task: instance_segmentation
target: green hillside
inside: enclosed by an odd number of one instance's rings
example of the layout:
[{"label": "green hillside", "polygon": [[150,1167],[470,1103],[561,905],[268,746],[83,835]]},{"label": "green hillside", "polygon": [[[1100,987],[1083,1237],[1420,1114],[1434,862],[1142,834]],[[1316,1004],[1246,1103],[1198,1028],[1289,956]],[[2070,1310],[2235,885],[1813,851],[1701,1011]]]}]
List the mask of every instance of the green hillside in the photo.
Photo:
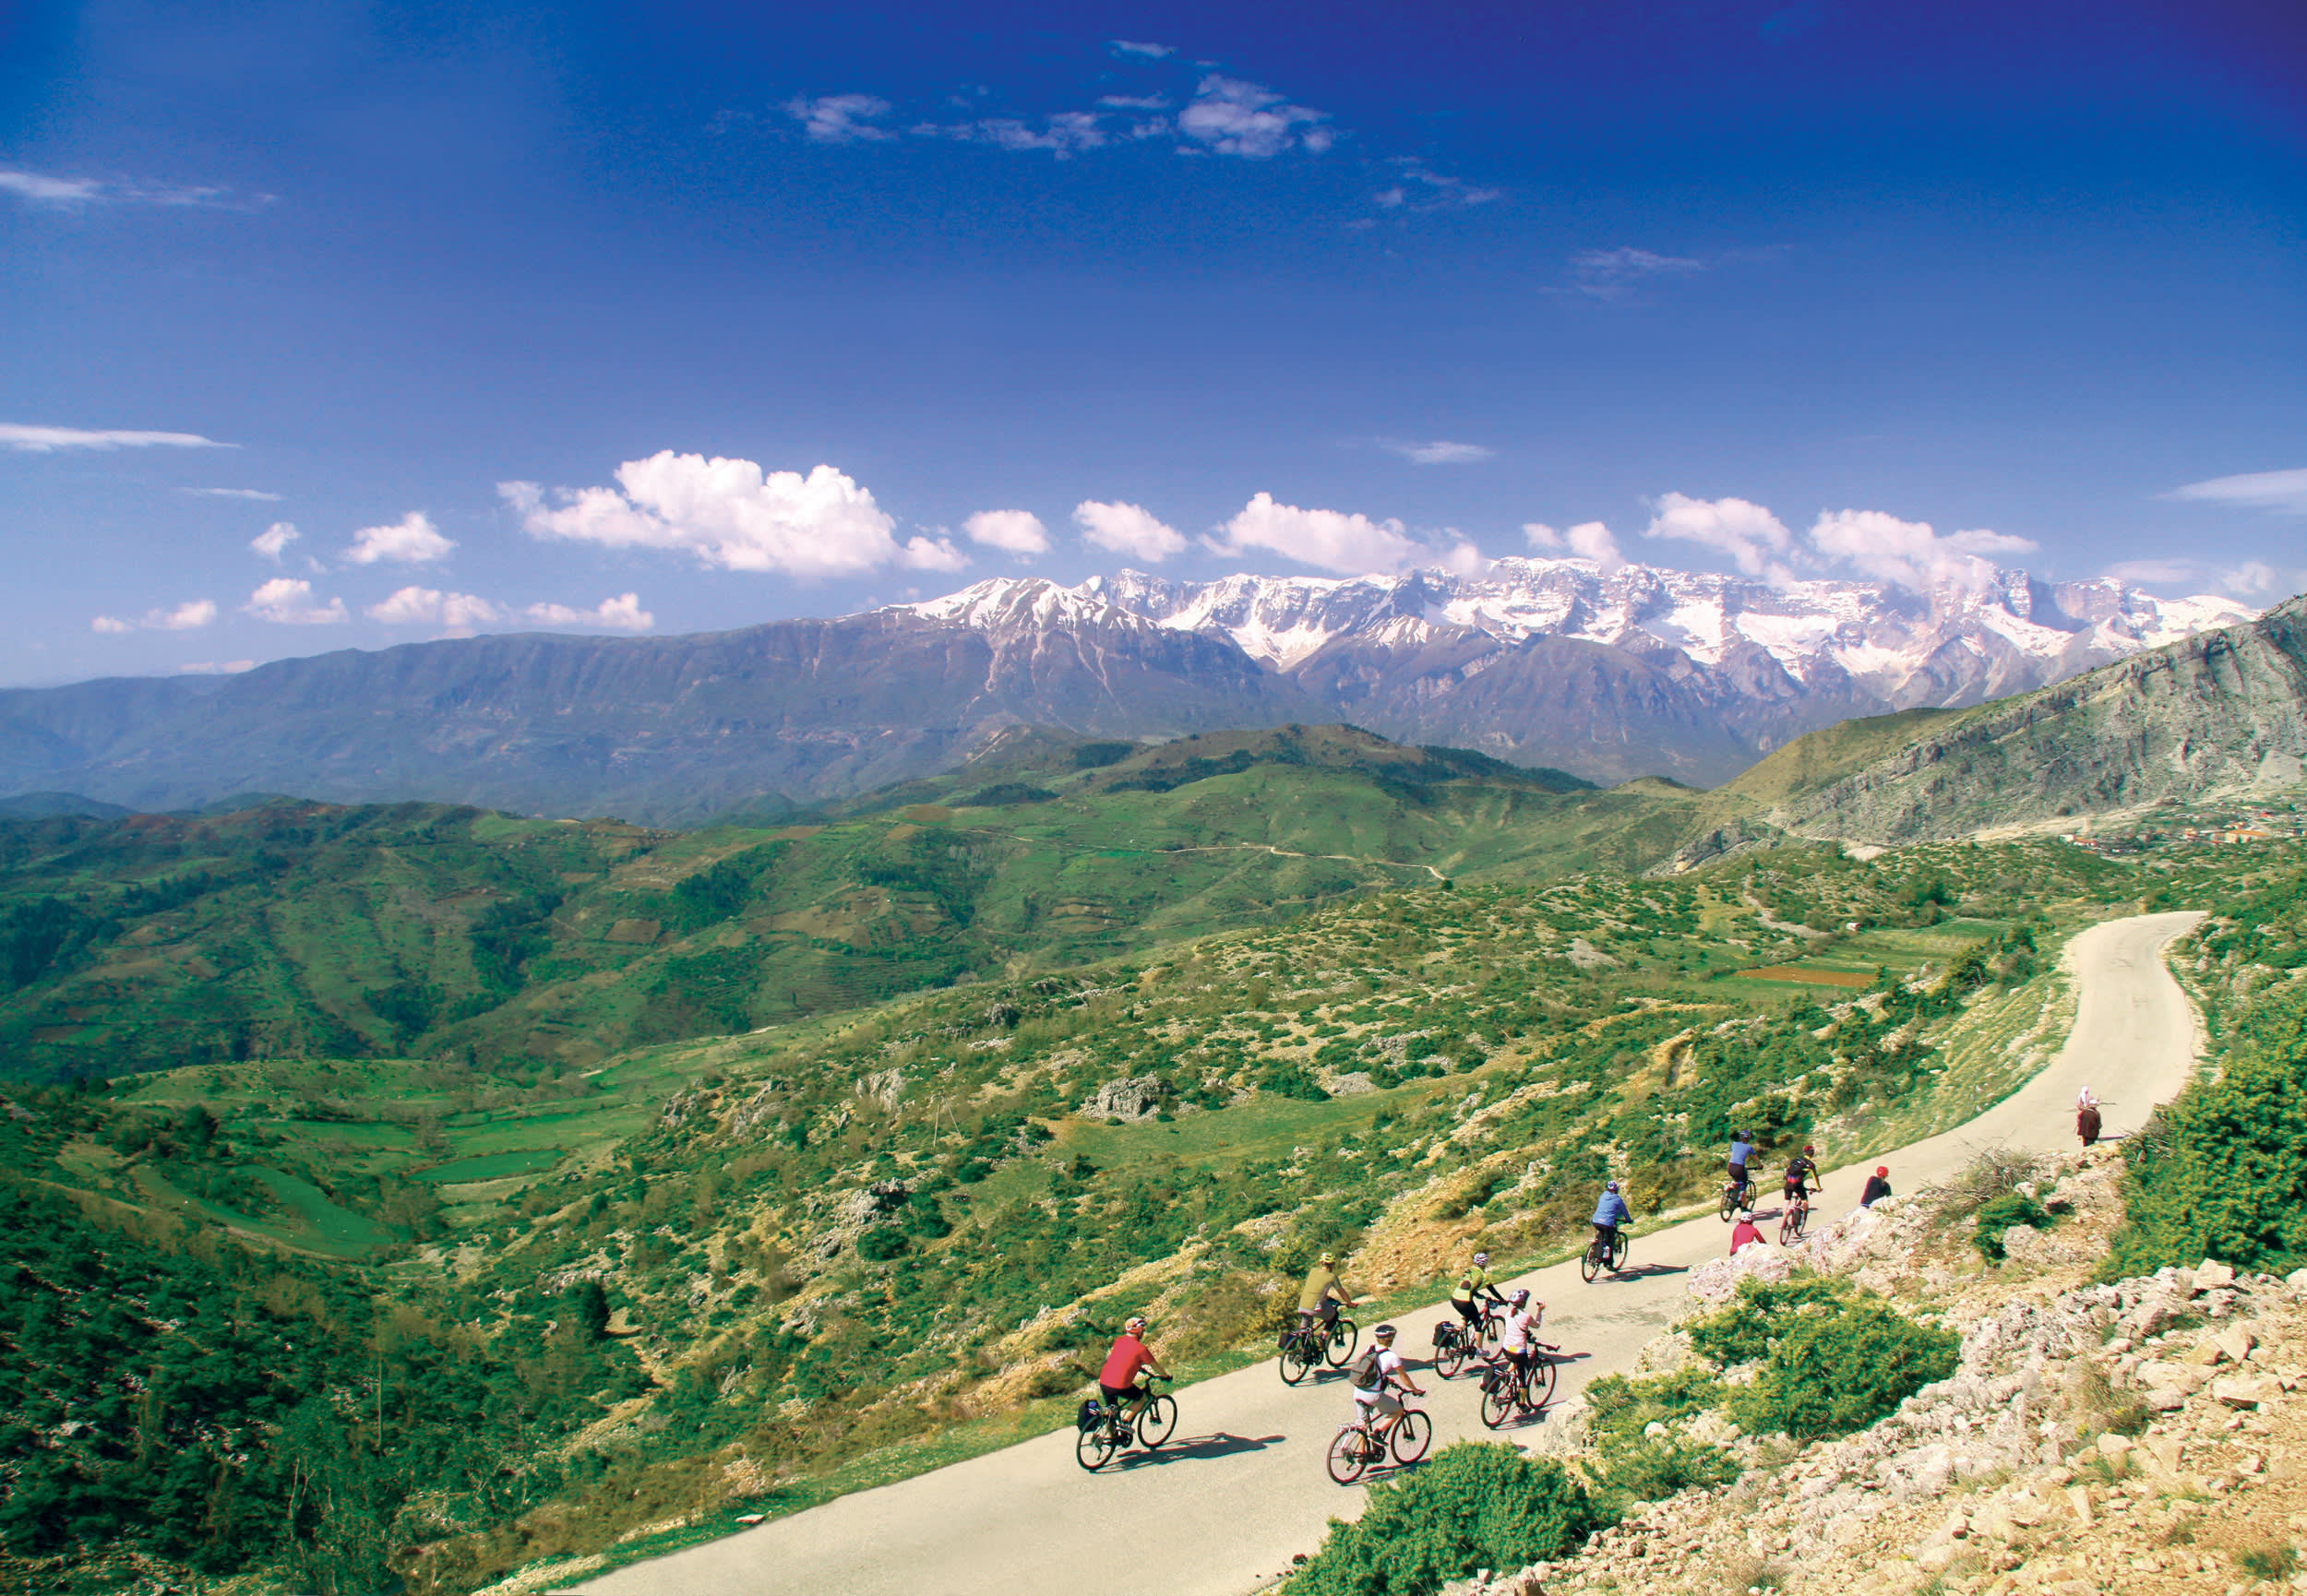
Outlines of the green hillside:
[{"label": "green hillside", "polygon": [[[154,1364],[153,1389],[185,1479],[211,1480],[233,1445],[231,1514],[127,1519],[124,1504],[178,1489],[133,1432],[103,1420],[0,1508],[0,1571],[102,1590],[120,1567],[72,1550],[76,1521],[167,1569],[332,1568],[341,1590],[400,1575],[413,1590],[471,1590],[543,1555],[646,1550],[1018,1437],[1058,1422],[1099,1340],[1127,1310],[1153,1312],[1167,1355],[1206,1371],[1267,1339],[1273,1284],[1329,1245],[1378,1293],[1421,1291],[1476,1240],[1513,1259],[1541,1255],[1576,1229],[1604,1173],[1626,1178],[1640,1213],[1703,1195],[1733,1123],[1842,1152],[1867,1145],[1883,1115],[1930,1097],[1962,1028],[2035,992],[2049,936],[2150,893],[2193,893],[2208,873],[2045,846],[1916,849],[1861,863],[1823,849],[1756,855],[1664,882],[1606,875],[1363,893],[1295,919],[1048,973],[1031,972],[746,1034],[651,1044],[563,1076],[388,1059],[226,1060],[87,1090],[22,1086],[0,1111],[0,1143],[26,1218],[57,1238],[40,1279],[75,1280],[69,1299],[32,1282],[0,1294],[8,1441],[110,1411],[100,1304],[179,1323],[213,1358]],[[324,1458],[346,1510],[322,1520],[290,1508],[293,1481]],[[1138,1081],[1142,1118],[1084,1114],[1107,1082]],[[274,1356],[283,1340],[310,1352],[293,1370]]]},{"label": "green hillside", "polygon": [[284,1056],[407,1057],[559,1073],[590,1068],[626,1046],[702,1034],[728,1034],[963,980],[1058,965],[1296,913],[1350,893],[1416,880],[1641,866],[1670,847],[1681,798],[1668,791],[1598,792],[1559,774],[1525,772],[1464,752],[1405,749],[1344,728],[1201,737],[1150,750],[1024,737],[969,768],[798,824],[672,833],[610,821],[553,822],[437,804],[334,806],[278,800],[216,815],[0,820],[0,1061],[17,1077],[60,1078]]}]

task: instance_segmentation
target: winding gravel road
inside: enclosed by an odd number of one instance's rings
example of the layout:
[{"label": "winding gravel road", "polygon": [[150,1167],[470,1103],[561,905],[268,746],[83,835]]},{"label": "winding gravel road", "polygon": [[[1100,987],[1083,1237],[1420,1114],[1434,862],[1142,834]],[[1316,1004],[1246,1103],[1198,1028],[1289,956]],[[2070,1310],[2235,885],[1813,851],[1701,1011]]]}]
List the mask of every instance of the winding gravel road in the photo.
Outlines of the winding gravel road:
[{"label": "winding gravel road", "polygon": [[[595,1578],[580,1589],[617,1596],[1019,1596],[1090,1591],[1101,1596],[1238,1596],[1267,1585],[1321,1540],[1327,1518],[1358,1514],[1362,1490],[1338,1488],[1325,1475],[1322,1450],[1351,1406],[1341,1375],[1326,1375],[1293,1389],[1282,1386],[1270,1362],[1178,1390],[1177,1437],[1158,1454],[1128,1453],[1094,1477],[1077,1468],[1069,1430]],[[1826,1174],[1821,1217],[1847,1210],[1872,1164],[1887,1162],[1901,1191],[1941,1180],[1989,1145],[2048,1150],[2072,1145],[2074,1096],[2087,1082],[2106,1104],[2106,1135],[2122,1136],[2182,1086],[2197,1050],[2196,1017],[2161,960],[2161,948],[2198,916],[2168,912],[2101,923],[2071,940],[2065,957],[2078,983],[2078,1018],[2059,1057],[2017,1093],[1958,1129]],[[1726,1252],[1726,1230],[1713,1215],[1634,1239],[1628,1275],[1584,1285],[1571,1263],[1521,1278],[1548,1306],[1544,1334],[1579,1359],[1561,1368],[1560,1396],[1630,1365],[1638,1349],[1682,1307],[1686,1270]],[[1445,1382],[1416,1367],[1440,1447],[1462,1436],[1483,1436],[1474,1380]],[[1440,1304],[1397,1316],[1405,1350],[1421,1354]]]}]

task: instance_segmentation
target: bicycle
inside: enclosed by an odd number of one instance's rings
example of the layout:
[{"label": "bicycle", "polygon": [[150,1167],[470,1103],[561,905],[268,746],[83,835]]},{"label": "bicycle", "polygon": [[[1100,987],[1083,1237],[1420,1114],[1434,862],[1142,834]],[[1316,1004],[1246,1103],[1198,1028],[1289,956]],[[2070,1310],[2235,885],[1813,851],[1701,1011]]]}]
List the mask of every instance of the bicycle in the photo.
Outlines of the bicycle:
[{"label": "bicycle", "polygon": [[1629,1249],[1629,1242],[1622,1229],[1613,1230],[1610,1240],[1607,1245],[1598,1232],[1590,1242],[1581,1260],[1580,1268],[1583,1280],[1591,1284],[1602,1271],[1617,1274],[1622,1269]]},{"label": "bicycle", "polygon": [[1720,1219],[1727,1224],[1732,1221],[1737,1213],[1742,1209],[1751,1209],[1751,1181],[1726,1180],[1720,1200]]},{"label": "bicycle", "polygon": [[1317,1319],[1285,1328],[1281,1332],[1279,1371],[1284,1383],[1294,1387],[1324,1363],[1333,1367],[1342,1367],[1350,1360],[1358,1342],[1358,1330],[1354,1321],[1342,1316],[1325,1329]]},{"label": "bicycle", "polygon": [[1498,1429],[1516,1411],[1525,1415],[1541,1411],[1550,1401],[1558,1376],[1551,1355],[1560,1350],[1557,1345],[1533,1340],[1532,1345],[1536,1354],[1526,1370],[1519,1369],[1503,1355],[1490,1360],[1482,1381],[1481,1419],[1487,1428]]},{"label": "bicycle", "polygon": [[1425,1411],[1405,1405],[1389,1423],[1380,1423],[1374,1426],[1368,1417],[1341,1425],[1327,1452],[1327,1466],[1331,1478],[1341,1486],[1355,1483],[1371,1465],[1383,1459],[1390,1450],[1398,1467],[1414,1464],[1424,1457],[1431,1442],[1432,1425]]},{"label": "bicycle", "polygon": [[1788,1200],[1783,1211],[1779,1232],[1779,1242],[1782,1246],[1802,1236],[1805,1230],[1810,1206],[1806,1198],[1796,1197]]},{"label": "bicycle", "polygon": [[1098,1471],[1134,1436],[1147,1451],[1156,1449],[1173,1435],[1177,1422],[1177,1404],[1169,1394],[1152,1390],[1152,1381],[1164,1377],[1149,1375],[1146,1399],[1139,1404],[1134,1414],[1125,1419],[1122,1406],[1109,1408],[1095,1398],[1084,1401],[1077,1421],[1077,1461],[1085,1471]]}]

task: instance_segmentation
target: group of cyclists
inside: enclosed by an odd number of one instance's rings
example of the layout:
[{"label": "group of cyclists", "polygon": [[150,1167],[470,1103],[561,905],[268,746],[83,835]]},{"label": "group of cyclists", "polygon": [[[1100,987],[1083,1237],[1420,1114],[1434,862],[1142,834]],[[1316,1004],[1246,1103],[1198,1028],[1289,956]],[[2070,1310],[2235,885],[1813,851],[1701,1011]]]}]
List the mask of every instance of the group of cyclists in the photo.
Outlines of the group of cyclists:
[{"label": "group of cyclists", "polygon": [[[1489,1273],[1489,1254],[1476,1251],[1452,1292],[1451,1305],[1465,1325],[1471,1343],[1479,1345],[1487,1321],[1496,1314],[1500,1329],[1498,1357],[1520,1379],[1526,1379],[1540,1349],[1536,1334],[1545,1309],[1524,1288],[1503,1291]],[[1381,1438],[1403,1412],[1402,1396],[1425,1396],[1395,1347],[1396,1327],[1382,1323],[1372,1331],[1372,1344],[1350,1372],[1358,1423],[1374,1437]],[[1147,1320],[1132,1316],[1101,1368],[1098,1383],[1105,1408],[1127,1423],[1149,1398],[1146,1376],[1170,1377],[1143,1341]],[[1337,1256],[1325,1250],[1308,1273],[1296,1308],[1301,1333],[1320,1323],[1326,1336],[1342,1311],[1357,1305],[1337,1272]],[[1729,1185],[1744,1219],[1733,1237],[1732,1251],[1761,1238],[1752,1222],[1754,1137],[1741,1129],[1734,1133],[1727,1157]],[[1632,1224],[1632,1215],[1617,1180],[1608,1180],[1599,1196],[1590,1225],[1606,1253],[1616,1248],[1620,1228]],[[1808,1205],[1818,1172],[1814,1147],[1806,1145],[1788,1161],[1782,1180],[1783,1197],[1788,1205]],[[1862,1207],[1890,1195],[1887,1167],[1878,1167],[1865,1187]]]}]

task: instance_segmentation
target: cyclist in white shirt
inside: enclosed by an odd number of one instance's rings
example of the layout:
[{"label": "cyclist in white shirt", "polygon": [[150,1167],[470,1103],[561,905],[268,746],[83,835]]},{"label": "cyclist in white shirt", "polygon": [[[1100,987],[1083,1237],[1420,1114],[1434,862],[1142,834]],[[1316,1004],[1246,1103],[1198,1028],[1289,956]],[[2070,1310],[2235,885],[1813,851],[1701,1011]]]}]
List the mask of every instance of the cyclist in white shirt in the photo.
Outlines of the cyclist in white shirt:
[{"label": "cyclist in white shirt", "polygon": [[1533,1304],[1526,1290],[1517,1289],[1508,1297],[1508,1308],[1501,1324],[1500,1355],[1513,1363],[1519,1375],[1526,1376],[1536,1353],[1535,1332],[1543,1317],[1544,1304]]},{"label": "cyclist in white shirt", "polygon": [[1358,1418],[1374,1439],[1382,1440],[1403,1411],[1400,1399],[1393,1394],[1395,1388],[1421,1397],[1426,1393],[1409,1378],[1404,1360],[1393,1349],[1395,1327],[1385,1323],[1372,1332],[1374,1345],[1355,1363],[1351,1381]]}]

